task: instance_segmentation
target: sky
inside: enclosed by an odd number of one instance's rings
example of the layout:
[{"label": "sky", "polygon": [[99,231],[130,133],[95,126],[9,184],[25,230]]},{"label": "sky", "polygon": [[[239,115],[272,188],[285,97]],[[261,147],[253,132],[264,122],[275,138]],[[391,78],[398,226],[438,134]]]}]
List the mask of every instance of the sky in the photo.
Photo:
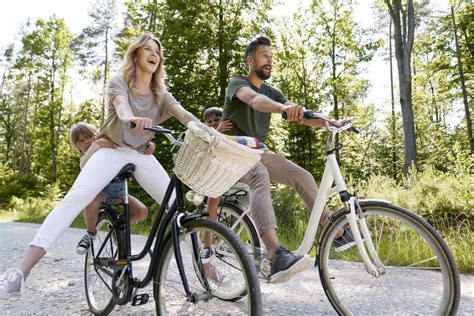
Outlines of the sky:
[{"label": "sky", "polygon": [[[5,3],[0,11],[0,53],[11,43],[20,39],[19,31],[22,25],[27,21],[28,17],[33,18],[41,18],[46,19],[55,14],[57,17],[64,18],[72,33],[77,34],[90,22],[88,11],[91,4],[91,0],[13,0]],[[371,84],[368,94],[367,100],[376,105],[382,103],[386,103],[390,96],[389,93],[388,61],[384,61],[380,53],[375,55],[374,59],[368,66],[367,71],[362,75],[366,78],[370,80]],[[366,28],[373,25],[373,18],[370,6],[373,0],[358,0],[354,10],[354,15],[357,22]],[[309,6],[310,0],[281,0],[282,5],[272,10],[272,14],[276,16],[288,16],[298,8],[298,4],[305,6]],[[446,5],[447,0],[434,0],[434,2],[441,2],[441,5]],[[122,0],[117,0],[117,3],[122,3]]]}]

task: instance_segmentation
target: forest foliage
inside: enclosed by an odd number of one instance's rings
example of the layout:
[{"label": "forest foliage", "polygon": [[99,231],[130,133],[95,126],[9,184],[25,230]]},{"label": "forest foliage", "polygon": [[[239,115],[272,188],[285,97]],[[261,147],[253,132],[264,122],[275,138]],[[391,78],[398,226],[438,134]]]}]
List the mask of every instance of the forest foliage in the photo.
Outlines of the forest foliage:
[{"label": "forest foliage", "polygon": [[[77,121],[85,121],[100,126],[104,116],[104,88],[107,81],[117,70],[129,40],[142,32],[151,31],[161,38],[164,50],[168,89],[184,106],[198,117],[209,106],[222,106],[227,83],[233,76],[246,73],[243,55],[246,42],[262,33],[273,40],[274,66],[270,83],[281,90],[289,100],[336,118],[354,117],[361,134],[342,136],[338,141],[344,147],[337,154],[347,176],[353,180],[354,188],[370,193],[380,193],[388,199],[419,209],[421,213],[468,222],[473,220],[472,201],[472,130],[470,115],[473,107],[474,43],[474,6],[468,2],[451,3],[450,11],[442,12],[425,0],[413,6],[414,36],[410,62],[411,90],[416,161],[408,170],[404,159],[407,148],[397,71],[397,62],[392,19],[388,4],[395,8],[398,3],[403,14],[408,14],[411,1],[389,0],[375,2],[373,9],[377,18],[377,27],[364,27],[355,21],[353,1],[313,0],[308,7],[301,6],[293,15],[274,16],[269,12],[280,3],[274,0],[142,1],[133,0],[125,2],[125,12],[119,12],[116,0],[96,0],[91,4],[90,23],[80,34],[72,34],[66,21],[53,15],[47,19],[33,19],[18,31],[22,41],[15,43],[1,43],[0,78],[0,210],[14,212],[31,204],[30,209],[50,209],[53,203],[35,204],[37,199],[51,201],[58,199],[72,184],[79,171],[78,156],[68,142],[68,128]],[[323,170],[325,133],[295,124],[289,124],[274,116],[268,145],[320,178]],[[377,54],[394,67],[384,75],[394,83],[384,102],[371,100],[368,94],[371,82],[364,75],[371,61]],[[172,152],[164,140],[157,138],[156,157],[169,171],[172,167]],[[279,212],[295,207],[288,204],[287,192],[274,186],[275,205]],[[177,131],[184,130],[176,120],[170,120],[164,125]],[[133,191],[150,205],[154,203],[137,187]],[[409,179],[422,181],[425,185],[411,187]],[[404,190],[412,190],[406,195],[398,194]]]}]

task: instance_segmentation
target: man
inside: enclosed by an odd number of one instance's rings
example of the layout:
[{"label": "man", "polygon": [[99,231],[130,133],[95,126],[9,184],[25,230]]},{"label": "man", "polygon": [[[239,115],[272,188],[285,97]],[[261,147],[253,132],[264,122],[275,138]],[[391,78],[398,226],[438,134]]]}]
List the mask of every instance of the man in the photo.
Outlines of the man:
[{"label": "man", "polygon": [[[264,82],[271,75],[273,55],[270,40],[262,36],[249,43],[245,50],[245,60],[249,68],[247,77],[238,76],[230,80],[226,92],[223,119],[232,121],[232,128],[227,134],[255,137],[264,143],[269,130],[271,114],[286,112],[288,121],[315,127],[324,127],[324,122],[320,120],[308,120],[303,118],[304,108],[287,100],[282,93]],[[262,155],[261,161],[240,180],[250,186],[251,214],[256,223],[272,264],[270,282],[275,283],[285,282],[294,275],[306,269],[311,263],[310,257],[306,255],[298,255],[280,246],[277,235],[277,226],[270,193],[270,181],[279,183],[293,187],[303,199],[308,208],[312,210],[317,192],[317,186],[312,174],[278,154],[268,150]],[[326,223],[328,219],[327,209],[322,216],[322,222]]]}]

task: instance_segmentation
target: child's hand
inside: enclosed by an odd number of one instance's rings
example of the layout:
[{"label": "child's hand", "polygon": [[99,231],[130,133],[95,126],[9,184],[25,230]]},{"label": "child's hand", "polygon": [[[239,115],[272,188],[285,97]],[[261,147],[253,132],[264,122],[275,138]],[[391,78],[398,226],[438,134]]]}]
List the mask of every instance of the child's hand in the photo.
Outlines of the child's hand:
[{"label": "child's hand", "polygon": [[230,120],[227,120],[220,122],[218,128],[217,126],[217,131],[223,133],[231,130],[233,126],[233,124]]},{"label": "child's hand", "polygon": [[156,148],[156,144],[153,142],[149,141],[146,145],[144,150],[142,154],[149,155],[153,154]]},{"label": "child's hand", "polygon": [[102,148],[111,148],[113,149],[118,147],[117,145],[108,139],[106,138],[101,138],[94,141],[95,144]]}]

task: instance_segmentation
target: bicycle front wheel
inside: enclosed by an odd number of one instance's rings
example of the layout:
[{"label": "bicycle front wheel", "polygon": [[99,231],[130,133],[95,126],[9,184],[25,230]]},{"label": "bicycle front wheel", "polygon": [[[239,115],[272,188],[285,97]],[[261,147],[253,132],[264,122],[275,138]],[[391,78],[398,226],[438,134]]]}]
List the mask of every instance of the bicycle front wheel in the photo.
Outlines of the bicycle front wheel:
[{"label": "bicycle front wheel", "polygon": [[347,211],[342,210],[333,215],[331,224],[323,231],[318,250],[318,264],[321,281],[330,302],[339,314],[379,314],[402,315],[410,314],[437,315],[455,315],[458,306],[460,295],[459,275],[452,255],[440,235],[423,219],[409,211],[382,201],[361,201],[362,212],[367,224],[377,254],[384,266],[385,272],[378,276],[372,276],[367,271],[356,246],[336,253],[333,242],[338,234],[349,226],[346,217]]},{"label": "bicycle front wheel", "polygon": [[[110,268],[94,264],[94,259],[98,260],[107,259],[117,259],[121,250],[121,245],[114,236],[113,238],[106,238],[111,230],[116,219],[112,212],[108,210],[104,210],[99,213],[98,221],[96,227],[96,234],[91,247],[85,256],[85,267],[84,274],[86,297],[89,308],[92,313],[98,315],[105,315],[111,312],[116,304],[113,299],[113,296],[111,291],[114,271]],[[102,252],[98,255],[98,250],[104,245]]]},{"label": "bicycle front wheel", "polygon": [[[180,249],[184,267],[184,271],[191,294],[191,298],[186,294],[182,280],[179,273],[173,248],[173,238],[168,238],[154,278],[154,291],[157,313],[161,315],[170,314],[199,314],[204,312],[208,314],[219,314],[223,312],[234,314],[261,315],[262,309],[260,287],[255,268],[241,241],[222,224],[204,219],[190,221],[183,225],[180,240]],[[206,234],[212,234],[211,255],[204,257],[204,245],[203,241]],[[225,299],[229,301],[222,301],[217,298]],[[230,303],[239,298],[238,302]]]}]

